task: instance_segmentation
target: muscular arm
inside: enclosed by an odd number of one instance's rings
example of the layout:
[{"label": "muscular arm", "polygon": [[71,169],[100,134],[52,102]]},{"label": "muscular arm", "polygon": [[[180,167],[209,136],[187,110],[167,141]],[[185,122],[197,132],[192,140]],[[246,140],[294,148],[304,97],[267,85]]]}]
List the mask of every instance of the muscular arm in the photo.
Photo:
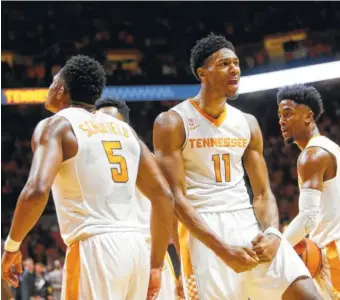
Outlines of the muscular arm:
[{"label": "muscular arm", "polygon": [[155,159],[145,144],[139,140],[141,148],[141,155],[137,180],[137,186],[142,193],[151,201],[151,268],[161,268],[163,265],[165,256],[172,230],[173,220],[173,197],[169,186],[157,164]]},{"label": "muscular arm", "polygon": [[292,246],[294,246],[300,241],[309,233],[310,233],[316,224],[316,220],[319,210],[322,186],[324,175],[331,158],[329,154],[323,149],[315,147],[311,147],[303,151],[300,156],[298,162],[298,172],[301,180],[299,203],[299,213],[289,225],[284,233],[284,237],[289,241]]},{"label": "muscular arm", "polygon": [[271,190],[270,185],[267,167],[263,155],[263,140],[260,127],[254,116],[248,114],[244,114],[247,120],[251,131],[251,140],[243,156],[245,169],[249,178],[253,193],[253,204],[255,213],[258,220],[263,231],[269,227],[279,228],[278,210],[276,200]]},{"label": "muscular arm", "polygon": [[218,256],[229,247],[213,233],[202,219],[195,209],[191,206],[185,195],[186,191],[185,184],[184,166],[182,156],[181,149],[185,139],[185,134],[182,121],[177,113],[171,111],[159,115],[155,122],[153,132],[153,139],[155,154],[157,161],[169,183],[175,199],[175,214],[179,221],[198,239],[217,254]]},{"label": "muscular arm", "polygon": [[50,190],[56,176],[63,161],[62,136],[66,128],[65,124],[66,120],[52,117],[42,121],[37,125],[32,138],[32,149],[34,153],[31,167],[28,179],[23,189],[20,194],[14,214],[13,220],[10,231],[10,235],[11,239],[17,242],[21,242],[36,223],[41,215],[47,203]]}]

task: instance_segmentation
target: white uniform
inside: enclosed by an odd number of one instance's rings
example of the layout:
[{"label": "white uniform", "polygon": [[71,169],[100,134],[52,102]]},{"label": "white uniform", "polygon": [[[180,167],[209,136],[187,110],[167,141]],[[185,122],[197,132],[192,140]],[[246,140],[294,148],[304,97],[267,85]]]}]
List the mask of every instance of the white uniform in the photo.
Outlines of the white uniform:
[{"label": "white uniform", "polygon": [[316,226],[310,234],[309,238],[317,244],[322,251],[322,267],[320,273],[314,278],[320,288],[320,292],[325,300],[329,300],[340,299],[340,215],[340,147],[329,139],[323,136],[312,137],[306,148],[313,147],[319,147],[324,149],[335,157],[337,168],[336,176],[328,181],[323,182],[320,205],[320,212]]},{"label": "white uniform", "polygon": [[149,273],[149,257],[146,244],[139,227],[136,209],[135,188],[140,156],[140,146],[133,132],[127,124],[100,112],[93,114],[79,108],[68,108],[59,112],[56,116],[62,116],[70,122],[78,144],[78,151],[75,157],[63,162],[52,188],[61,234],[68,247],[64,270],[62,299],[69,300],[79,299],[90,300],[103,299],[107,300],[132,299],[137,300],[146,297]]},{"label": "white uniform", "polygon": [[[208,225],[218,236],[231,245],[240,246],[249,246],[252,240],[260,231],[247,191],[244,180],[244,170],[242,164],[243,154],[249,143],[251,135],[248,123],[243,113],[230,105],[226,104],[224,113],[216,120],[205,114],[193,100],[187,100],[173,108],[182,118],[186,134],[186,141],[183,147],[182,154],[184,162],[187,187],[187,197]],[[290,284],[300,276],[310,276],[308,271],[293,249],[286,240],[282,240],[276,256],[271,264],[262,264],[251,271],[238,274],[226,265],[209,249],[190,234],[185,227],[180,226],[179,232],[181,251],[181,259],[186,299],[219,300],[236,300],[279,299]]]},{"label": "white uniform", "polygon": [[[161,289],[159,295],[157,299],[160,300],[176,300],[176,278],[174,270],[171,259],[168,253],[166,253],[162,275],[162,282]],[[136,188],[136,198],[138,203],[137,208],[138,206],[138,218],[142,228],[142,232],[145,239],[147,243],[149,252],[151,249],[151,236],[150,232],[151,204],[149,200]]]}]

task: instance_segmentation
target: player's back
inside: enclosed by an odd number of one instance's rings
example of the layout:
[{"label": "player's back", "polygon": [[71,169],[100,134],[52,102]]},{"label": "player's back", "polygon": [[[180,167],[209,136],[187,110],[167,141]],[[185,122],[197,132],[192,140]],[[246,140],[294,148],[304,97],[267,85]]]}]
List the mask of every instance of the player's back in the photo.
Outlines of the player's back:
[{"label": "player's back", "polygon": [[195,208],[202,212],[214,212],[229,211],[252,208],[244,181],[244,171],[242,161],[243,154],[249,143],[250,139],[250,129],[247,121],[243,113],[239,110],[227,104],[226,103],[225,110],[217,120],[212,119],[200,109],[194,100],[190,99],[181,103],[173,108],[182,118],[186,135],[186,140],[183,146],[182,153],[184,163],[187,187],[187,197]]},{"label": "player's back", "polygon": [[334,178],[323,182],[322,194],[321,195],[320,212],[316,228],[310,233],[310,238],[322,248],[324,247],[332,241],[336,240],[340,240],[340,147],[335,143],[326,137],[324,136],[318,136],[311,139],[306,148],[313,147],[319,147],[324,149],[335,157],[336,161],[336,174]]},{"label": "player's back", "polygon": [[78,151],[75,157],[63,162],[53,185],[52,189],[62,236],[67,245],[77,240],[82,240],[93,235],[116,231],[138,231],[138,226],[135,203],[135,188],[140,156],[140,148],[137,138],[129,126],[115,118],[99,112],[94,114],[80,108],[69,108],[61,111],[56,115],[66,118],[70,123],[77,140]]}]

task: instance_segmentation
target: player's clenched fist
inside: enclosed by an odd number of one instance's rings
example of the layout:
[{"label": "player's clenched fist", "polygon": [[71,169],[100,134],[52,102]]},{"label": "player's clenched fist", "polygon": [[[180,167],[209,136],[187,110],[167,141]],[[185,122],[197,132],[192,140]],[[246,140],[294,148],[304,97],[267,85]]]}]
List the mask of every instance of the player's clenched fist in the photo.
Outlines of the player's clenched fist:
[{"label": "player's clenched fist", "polygon": [[237,273],[245,272],[254,268],[258,265],[259,261],[259,260],[255,252],[250,249],[246,247],[232,246],[230,246],[226,254],[224,259],[223,259],[225,263]]},{"label": "player's clenched fist", "polygon": [[18,277],[22,272],[22,258],[21,253],[20,251],[12,252],[4,251],[4,253],[2,257],[1,270],[2,274],[2,278],[9,284],[14,287],[18,287],[19,281]]},{"label": "player's clenched fist", "polygon": [[160,291],[161,286],[162,272],[162,268],[152,268],[150,272],[149,285],[147,295],[147,300],[156,300]]}]

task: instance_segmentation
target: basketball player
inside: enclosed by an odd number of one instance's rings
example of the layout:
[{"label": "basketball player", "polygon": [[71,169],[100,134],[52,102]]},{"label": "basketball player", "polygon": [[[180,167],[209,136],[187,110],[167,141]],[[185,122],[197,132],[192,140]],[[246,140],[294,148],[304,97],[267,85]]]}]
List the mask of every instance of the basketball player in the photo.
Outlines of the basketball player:
[{"label": "basketball player", "polygon": [[320,135],[316,122],[323,111],[323,104],[321,96],[315,88],[300,84],[285,87],[279,90],[277,96],[279,120],[284,141],[288,144],[295,143],[302,151],[298,159],[297,164],[300,191],[299,202],[299,213],[288,226],[284,235],[293,247],[308,234],[310,239],[315,242],[322,251],[323,258],[321,271],[315,278],[320,288],[323,299],[340,299],[340,189],[340,149],[338,145],[326,137]]},{"label": "basketball player", "polygon": [[[105,113],[121,120],[129,124],[129,112],[130,110],[125,101],[119,100],[110,97],[106,97],[97,100],[95,104],[96,110],[100,113]],[[162,274],[162,283],[160,292],[157,299],[160,300],[169,300],[176,299],[176,288],[175,281],[176,283],[176,278],[171,259],[168,253],[167,253],[165,258],[163,271]],[[138,219],[142,227],[142,233],[147,243],[149,250],[151,246],[150,225],[150,214],[151,210],[150,201],[136,188],[136,193],[138,212]]]},{"label": "basketball player", "polygon": [[[155,122],[153,135],[155,152],[158,162],[167,178],[175,197],[175,213],[181,223],[179,231],[183,283],[187,299],[251,300],[264,299],[320,299],[307,269],[294,250],[278,231],[278,215],[276,202],[270,187],[267,169],[263,156],[263,142],[260,128],[255,118],[227,104],[225,99],[236,96],[240,75],[239,60],[231,43],[221,36],[211,34],[197,42],[191,52],[191,67],[194,75],[201,83],[201,89],[196,96],[181,103],[169,111],[159,115]],[[243,179],[244,175],[242,159],[250,181],[254,196],[252,207]]]},{"label": "basketball player", "polygon": [[[64,269],[62,299],[106,299],[110,300],[123,299],[145,299],[147,294],[150,263],[147,247],[139,228],[135,207],[135,185],[150,199],[153,211],[151,223],[152,244],[151,259],[151,274],[156,278],[160,276],[171,231],[173,210],[172,205],[173,198],[167,183],[147,147],[140,143],[132,129],[126,123],[105,114],[93,114],[88,111],[93,109],[95,100],[99,98],[105,85],[105,74],[101,65],[96,61],[86,56],[75,56],[68,60],[65,66],[53,79],[45,106],[56,115],[39,122],[31,139],[34,155],[28,180],[19,197],[12,224],[5,246],[5,252],[2,259],[2,275],[13,287],[18,285],[17,274],[13,273],[11,268],[13,264],[17,272],[21,273],[21,255],[19,249],[20,243],[35,224],[46,206],[51,186],[62,236],[68,247]],[[154,285],[149,294],[149,299],[154,299],[160,287]]]}]

